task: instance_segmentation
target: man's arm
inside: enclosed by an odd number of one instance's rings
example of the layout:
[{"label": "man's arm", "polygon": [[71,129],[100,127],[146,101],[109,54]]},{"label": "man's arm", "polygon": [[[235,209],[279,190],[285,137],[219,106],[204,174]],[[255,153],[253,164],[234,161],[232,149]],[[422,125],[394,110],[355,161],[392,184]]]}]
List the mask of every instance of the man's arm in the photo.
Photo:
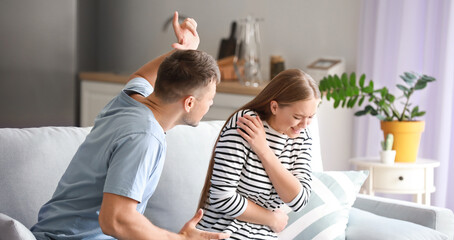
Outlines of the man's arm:
[{"label": "man's arm", "polygon": [[99,215],[99,223],[103,233],[114,237],[118,239],[133,239],[137,240],[144,239],[180,239],[184,240],[201,239],[221,239],[230,237],[226,234],[222,233],[212,233],[199,230],[195,228],[195,226],[202,216],[204,214],[200,211],[187,223],[185,225],[178,235],[155,226],[144,216],[136,210],[138,202],[132,199],[119,195],[108,193],[104,193],[101,208]]},{"label": "man's arm", "polygon": [[[196,30],[197,24],[194,19],[190,18],[185,19],[183,23],[179,25],[178,18],[178,12],[174,12],[173,26],[176,37],[178,42],[172,44],[173,49],[186,50],[193,49],[193,50],[197,49],[200,42],[200,39]],[[159,66],[166,57],[172,54],[175,50],[169,52],[152,60],[141,67],[134,73],[130,76],[129,80],[130,80],[136,77],[142,77],[146,79],[154,87],[157,76],[157,73]]]}]

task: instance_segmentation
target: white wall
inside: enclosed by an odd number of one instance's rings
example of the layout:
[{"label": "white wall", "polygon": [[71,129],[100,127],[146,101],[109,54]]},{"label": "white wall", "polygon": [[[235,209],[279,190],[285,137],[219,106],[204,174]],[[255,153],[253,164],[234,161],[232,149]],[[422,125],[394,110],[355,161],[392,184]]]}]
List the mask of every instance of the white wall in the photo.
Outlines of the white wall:
[{"label": "white wall", "polygon": [[324,170],[346,170],[350,169],[350,165],[347,160],[353,156],[353,149],[352,145],[353,135],[353,119],[354,111],[350,109],[340,109],[342,108],[334,109],[332,106],[332,102],[328,102],[324,98],[318,110],[318,116],[320,132],[320,138],[322,155]]},{"label": "white wall", "polygon": [[[198,31],[201,37],[199,49],[207,52],[216,57],[221,38],[228,38],[231,21],[251,15],[263,19],[260,25],[262,44],[262,69],[264,76],[269,77],[269,56],[278,54],[284,56],[286,68],[299,68],[304,70],[307,65],[320,56],[339,56],[345,58],[347,72],[354,71],[356,64],[357,38],[360,4],[360,0],[285,0],[281,1],[263,0],[231,0],[227,1],[215,0],[192,0],[182,1],[176,0],[156,1],[130,0],[100,0],[98,14],[98,29],[97,64],[100,71],[112,71],[120,73],[131,73],[147,61],[169,50],[174,38],[170,25],[166,32],[162,30],[165,21],[177,10],[182,14],[195,18],[198,23]],[[319,118],[321,130],[322,154],[325,170],[341,170],[350,168],[346,160],[352,156],[352,133],[353,115],[351,111],[331,108],[332,103],[327,102],[320,105]]]}]

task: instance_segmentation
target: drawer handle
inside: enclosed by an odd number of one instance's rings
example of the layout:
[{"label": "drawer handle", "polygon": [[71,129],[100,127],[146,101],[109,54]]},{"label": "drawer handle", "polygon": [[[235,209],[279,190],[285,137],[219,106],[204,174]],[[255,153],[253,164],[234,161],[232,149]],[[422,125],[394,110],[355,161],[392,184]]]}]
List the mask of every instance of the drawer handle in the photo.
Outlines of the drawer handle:
[{"label": "drawer handle", "polygon": [[398,180],[399,179],[401,181],[405,180],[404,179],[403,176],[399,176]]}]

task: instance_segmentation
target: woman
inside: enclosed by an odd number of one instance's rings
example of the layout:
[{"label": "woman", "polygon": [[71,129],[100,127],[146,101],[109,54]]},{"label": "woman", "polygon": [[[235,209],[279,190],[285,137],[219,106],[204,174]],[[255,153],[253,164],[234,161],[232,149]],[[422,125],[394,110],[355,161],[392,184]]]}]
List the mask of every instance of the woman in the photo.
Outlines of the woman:
[{"label": "woman", "polygon": [[311,189],[311,151],[312,139],[307,127],[315,114],[320,100],[320,93],[317,85],[311,77],[300,70],[290,69],[279,73],[255,98],[229,117],[217,140],[210,164],[206,181],[199,204],[199,208],[205,208],[205,214],[197,227],[201,229],[230,233],[232,239],[273,239],[278,238],[276,234],[284,229],[288,219],[287,215],[279,208],[285,203],[294,211],[300,211],[308,201]]}]

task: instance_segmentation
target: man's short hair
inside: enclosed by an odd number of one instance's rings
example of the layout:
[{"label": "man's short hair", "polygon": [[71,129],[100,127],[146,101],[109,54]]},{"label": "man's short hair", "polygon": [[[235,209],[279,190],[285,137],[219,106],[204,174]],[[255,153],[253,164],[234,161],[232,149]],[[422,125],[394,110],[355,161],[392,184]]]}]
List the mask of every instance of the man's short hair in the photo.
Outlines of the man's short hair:
[{"label": "man's short hair", "polygon": [[220,82],[220,71],[214,58],[205,52],[196,50],[177,50],[162,62],[158,70],[154,91],[156,96],[165,102],[170,103],[178,100],[186,96],[193,95],[195,91],[209,85],[208,84],[212,81]]}]

